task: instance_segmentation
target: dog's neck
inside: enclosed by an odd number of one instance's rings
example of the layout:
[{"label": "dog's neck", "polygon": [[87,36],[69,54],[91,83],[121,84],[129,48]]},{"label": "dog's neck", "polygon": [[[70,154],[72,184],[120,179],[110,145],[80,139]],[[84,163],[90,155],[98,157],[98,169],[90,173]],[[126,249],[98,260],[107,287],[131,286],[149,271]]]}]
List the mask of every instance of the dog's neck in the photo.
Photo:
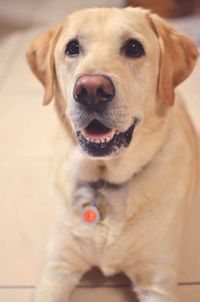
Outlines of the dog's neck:
[{"label": "dog's neck", "polygon": [[80,151],[80,157],[81,157],[79,169],[79,179],[86,181],[89,183],[93,184],[94,187],[104,186],[112,188],[116,188],[122,186],[128,182],[135,176],[139,174],[143,171],[148,168],[149,165],[152,161],[155,155],[160,149],[152,150],[151,158],[144,155],[146,154],[141,154],[141,157],[136,161],[133,160],[133,156],[134,152],[131,147],[130,149],[123,152],[126,154],[121,154],[117,157],[110,160],[94,160],[84,156]]},{"label": "dog's neck", "polygon": [[[159,152],[165,147],[165,141],[169,139],[170,134],[169,127],[167,133],[165,128],[163,126],[163,131],[159,131],[159,133],[154,133],[146,137],[146,143],[148,143],[148,152],[142,148],[142,143],[140,142],[133,143],[131,146],[120,153],[121,154],[109,160],[97,159],[99,160],[91,159],[86,155],[83,154],[78,146],[74,147],[78,150],[80,161],[80,178],[89,182],[97,182],[100,180],[112,185],[121,185],[126,183],[134,177],[134,176],[139,174],[146,170],[151,163]],[[157,145],[151,142],[154,142],[153,135],[159,136],[159,141],[157,138]]]}]

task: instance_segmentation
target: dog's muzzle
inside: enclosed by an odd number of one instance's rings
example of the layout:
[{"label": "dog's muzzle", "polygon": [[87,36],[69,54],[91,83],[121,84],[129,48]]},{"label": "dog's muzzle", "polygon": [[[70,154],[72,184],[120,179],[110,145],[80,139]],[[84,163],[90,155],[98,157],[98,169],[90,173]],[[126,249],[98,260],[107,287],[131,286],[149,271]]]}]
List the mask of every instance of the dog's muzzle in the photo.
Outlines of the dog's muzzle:
[{"label": "dog's muzzle", "polygon": [[83,150],[90,155],[94,157],[99,157],[108,156],[115,152],[115,153],[122,149],[122,147],[126,147],[129,145],[132,138],[133,131],[137,123],[137,119],[133,117],[132,123],[126,131],[120,132],[115,125],[114,127],[112,120],[113,120],[112,116],[108,116],[105,119],[105,114],[110,107],[111,109],[115,99],[115,88],[113,82],[109,77],[102,75],[83,75],[76,80],[74,87],[73,96],[77,108],[82,108],[80,119],[84,122],[84,126],[79,128],[77,131],[77,138]]}]

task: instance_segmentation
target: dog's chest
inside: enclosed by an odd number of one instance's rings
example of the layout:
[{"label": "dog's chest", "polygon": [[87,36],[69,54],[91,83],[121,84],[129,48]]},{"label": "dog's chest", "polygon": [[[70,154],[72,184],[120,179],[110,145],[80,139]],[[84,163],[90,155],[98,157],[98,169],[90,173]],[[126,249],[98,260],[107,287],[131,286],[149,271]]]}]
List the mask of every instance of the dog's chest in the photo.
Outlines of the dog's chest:
[{"label": "dog's chest", "polygon": [[[127,213],[128,192],[129,192],[128,186],[115,187],[113,186],[105,185],[99,188],[85,184],[79,184],[74,195],[74,213],[75,213],[73,222],[73,234],[78,240],[81,245],[81,247],[91,260],[92,257],[95,265],[99,265],[101,267],[105,274],[110,274],[112,270],[109,267],[108,263],[112,262],[109,255],[113,255],[112,250],[117,244],[125,224]],[[99,208],[103,205],[104,209],[99,221],[95,224],[85,223],[82,218],[81,212],[85,202],[93,204]]]},{"label": "dog's chest", "polygon": [[121,236],[123,227],[123,223],[119,221],[117,222],[113,219],[106,219],[103,221],[96,225],[91,226],[85,225],[81,222],[76,225],[73,230],[73,234],[79,243],[79,245],[84,255],[90,262],[92,266],[99,266],[105,275],[110,275],[114,274],[118,272],[118,268],[121,261],[121,259],[112,256],[115,255],[118,245],[121,240]]}]

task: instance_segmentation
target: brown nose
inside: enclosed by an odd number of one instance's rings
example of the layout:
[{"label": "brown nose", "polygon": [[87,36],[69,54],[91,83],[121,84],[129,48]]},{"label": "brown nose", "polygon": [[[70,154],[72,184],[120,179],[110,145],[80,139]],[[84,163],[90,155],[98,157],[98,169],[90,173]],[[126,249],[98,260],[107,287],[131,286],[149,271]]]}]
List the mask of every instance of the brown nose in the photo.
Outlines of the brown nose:
[{"label": "brown nose", "polygon": [[75,84],[74,91],[74,99],[78,102],[84,105],[97,105],[101,103],[103,104],[112,100],[115,94],[115,91],[114,86],[110,78],[107,77],[102,75],[85,75],[78,78],[78,79]]}]

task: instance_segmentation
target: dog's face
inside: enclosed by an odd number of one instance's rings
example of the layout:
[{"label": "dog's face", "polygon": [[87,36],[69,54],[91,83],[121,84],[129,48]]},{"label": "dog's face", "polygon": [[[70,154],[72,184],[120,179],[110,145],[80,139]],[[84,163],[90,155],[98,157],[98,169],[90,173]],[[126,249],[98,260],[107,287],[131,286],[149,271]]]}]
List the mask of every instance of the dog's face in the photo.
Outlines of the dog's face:
[{"label": "dog's face", "polygon": [[59,110],[69,122],[73,130],[74,135],[84,151],[92,157],[111,157],[117,154],[134,142],[134,137],[140,135],[135,128],[160,127],[161,121],[166,113],[166,108],[173,104],[173,89],[190,74],[197,56],[197,49],[190,39],[180,34],[156,15],[151,15],[147,10],[127,8],[129,9],[91,9],[78,12],[70,16],[59,26],[40,37],[32,44],[28,54],[28,58],[33,70],[45,87],[46,91],[43,103],[48,103],[56,92]]},{"label": "dog's face", "polygon": [[72,124],[83,150],[92,156],[108,156],[116,154],[131,143],[135,127],[143,120],[145,104],[155,99],[159,66],[159,46],[157,37],[149,25],[145,14],[136,12],[134,18],[131,11],[127,10],[90,10],[77,13],[68,18],[56,47],[55,51],[56,69],[63,94],[68,103],[66,114]]},{"label": "dog's face", "polygon": [[56,47],[55,52],[56,69],[63,94],[68,103],[66,114],[71,123],[79,141],[84,151],[93,156],[108,156],[116,154],[131,143],[135,128],[143,119],[146,102],[155,100],[159,65],[159,45],[157,37],[149,25],[144,13],[133,16],[132,11],[126,10],[92,10],[79,12],[68,18]]}]

